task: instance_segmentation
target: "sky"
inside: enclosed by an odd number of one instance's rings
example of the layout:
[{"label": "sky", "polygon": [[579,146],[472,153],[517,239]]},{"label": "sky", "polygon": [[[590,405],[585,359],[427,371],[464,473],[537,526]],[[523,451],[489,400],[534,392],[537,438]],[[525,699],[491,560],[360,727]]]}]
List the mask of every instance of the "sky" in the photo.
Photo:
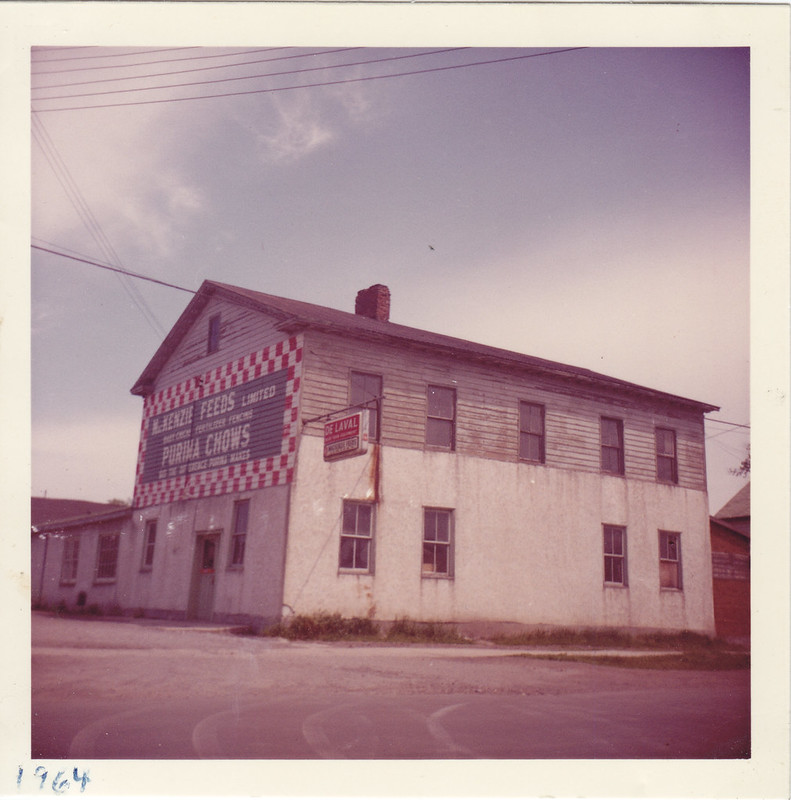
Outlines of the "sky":
[{"label": "sky", "polygon": [[746,47],[604,48],[600,47],[456,48],[277,47],[43,47],[32,52],[31,393],[33,495],[104,501],[132,497],[142,401],[128,391],[192,296],[184,291],[130,278],[45,252],[41,247],[116,266],[194,291],[205,278],[353,312],[356,291],[378,282],[391,288],[391,320],[588,369],[717,406],[706,425],[710,508],[714,514],[746,481],[731,474],[748,452],[750,414],[750,58]]}]

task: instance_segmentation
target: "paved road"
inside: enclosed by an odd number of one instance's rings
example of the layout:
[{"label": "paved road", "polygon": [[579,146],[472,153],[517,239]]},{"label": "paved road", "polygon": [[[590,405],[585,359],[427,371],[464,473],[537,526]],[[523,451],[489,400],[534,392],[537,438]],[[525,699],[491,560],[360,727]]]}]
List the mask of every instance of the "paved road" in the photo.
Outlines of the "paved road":
[{"label": "paved road", "polygon": [[39,758],[108,759],[358,759],[745,758],[749,753],[749,673],[633,670],[516,658],[513,650],[479,647],[353,647],[338,645],[289,643],[174,628],[168,630],[125,622],[65,620],[33,615],[33,756]]}]

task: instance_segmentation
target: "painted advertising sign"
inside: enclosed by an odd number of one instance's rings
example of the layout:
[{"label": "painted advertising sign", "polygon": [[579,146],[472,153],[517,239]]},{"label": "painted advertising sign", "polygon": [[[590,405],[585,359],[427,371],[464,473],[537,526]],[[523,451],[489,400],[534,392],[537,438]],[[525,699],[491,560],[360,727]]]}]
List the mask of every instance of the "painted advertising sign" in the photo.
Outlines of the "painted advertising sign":
[{"label": "painted advertising sign", "polygon": [[135,491],[135,506],[139,507],[178,500],[250,490],[290,482],[293,476],[302,350],[297,337],[267,348],[147,397],[145,403]]},{"label": "painted advertising sign", "polygon": [[367,453],[368,441],[368,410],[363,410],[328,422],[324,426],[324,460],[329,461]]}]

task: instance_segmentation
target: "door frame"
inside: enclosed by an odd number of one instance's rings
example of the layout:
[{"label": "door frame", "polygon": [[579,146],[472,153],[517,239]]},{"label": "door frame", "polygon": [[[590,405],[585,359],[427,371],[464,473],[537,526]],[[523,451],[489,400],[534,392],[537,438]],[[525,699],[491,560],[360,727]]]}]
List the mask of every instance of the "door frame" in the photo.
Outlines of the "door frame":
[{"label": "door frame", "polygon": [[[220,544],[223,530],[217,529],[195,532],[193,557],[191,561],[191,570],[187,608],[187,619],[203,619],[210,620],[214,612],[214,600],[216,589],[216,579],[218,574],[221,549]],[[213,541],[214,548],[211,571],[212,580],[211,589],[210,609],[207,616],[201,616],[200,598],[201,586],[208,574],[204,565],[205,545]]]}]

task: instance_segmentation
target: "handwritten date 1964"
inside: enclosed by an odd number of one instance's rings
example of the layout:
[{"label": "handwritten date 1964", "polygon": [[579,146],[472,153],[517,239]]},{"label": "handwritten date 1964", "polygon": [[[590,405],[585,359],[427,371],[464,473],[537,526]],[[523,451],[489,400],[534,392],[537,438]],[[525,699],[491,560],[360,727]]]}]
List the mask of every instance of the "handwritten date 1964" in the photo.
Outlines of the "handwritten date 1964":
[{"label": "handwritten date 1964", "polygon": [[[68,770],[59,770],[50,782],[50,787],[53,792],[57,794],[63,794],[69,790],[72,786],[79,786],[80,793],[84,792],[87,784],[91,781],[87,770],[83,770],[82,774],[79,773],[78,768],[74,767],[71,780],[67,776]],[[50,772],[44,765],[39,765],[33,770],[30,780],[38,782],[38,786],[39,790],[44,790],[47,784]],[[24,770],[22,766],[18,767],[17,785],[21,788],[24,775]]]}]

